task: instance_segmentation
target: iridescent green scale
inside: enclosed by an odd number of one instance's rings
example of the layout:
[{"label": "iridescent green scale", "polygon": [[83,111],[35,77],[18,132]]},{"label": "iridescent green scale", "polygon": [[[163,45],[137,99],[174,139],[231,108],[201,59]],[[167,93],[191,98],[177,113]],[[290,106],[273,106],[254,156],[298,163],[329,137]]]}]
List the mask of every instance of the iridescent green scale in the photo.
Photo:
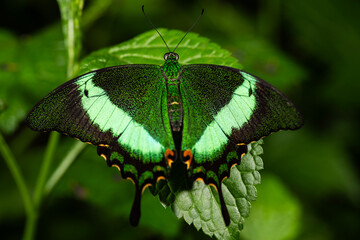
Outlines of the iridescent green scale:
[{"label": "iridescent green scale", "polygon": [[240,164],[241,158],[247,151],[248,144],[281,129],[298,129],[303,123],[301,115],[294,105],[281,93],[272,86],[259,78],[240,70],[224,66],[204,64],[179,65],[177,53],[170,52],[165,54],[165,62],[163,66],[145,64],[116,66],[97,70],[78,77],[62,85],[50,93],[35,106],[27,117],[27,124],[33,129],[39,131],[57,131],[97,146],[98,154],[106,159],[108,165],[118,167],[124,179],[132,179],[136,188],[135,200],[131,212],[130,221],[134,226],[139,223],[141,195],[147,186],[155,186],[160,181],[177,178],[175,168],[183,169],[183,178],[192,183],[198,179],[218,189],[222,212],[226,226],[230,223],[221,188],[222,181],[229,176],[231,167],[235,164]]},{"label": "iridescent green scale", "polygon": [[163,76],[165,80],[167,88],[167,92],[168,108],[170,122],[172,130],[173,131],[177,132],[181,131],[182,123],[183,117],[182,119],[183,112],[182,105],[182,101],[179,87],[179,83],[181,68],[176,59],[175,55],[170,54],[166,54],[164,57],[166,61],[162,68]]}]

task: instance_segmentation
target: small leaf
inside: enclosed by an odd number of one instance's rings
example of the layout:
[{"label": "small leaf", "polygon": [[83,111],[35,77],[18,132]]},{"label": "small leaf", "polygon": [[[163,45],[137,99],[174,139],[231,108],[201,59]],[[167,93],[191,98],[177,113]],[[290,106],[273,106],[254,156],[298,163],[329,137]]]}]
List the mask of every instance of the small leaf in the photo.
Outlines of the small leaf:
[{"label": "small leaf", "polygon": [[229,227],[225,226],[221,212],[218,196],[218,192],[208,185],[200,181],[195,182],[192,190],[188,191],[184,191],[176,195],[176,199],[172,206],[175,214],[179,218],[183,218],[189,224],[193,224],[198,230],[202,229],[207,235],[211,236],[215,235],[218,239],[238,239],[246,217],[248,217],[250,212],[250,201],[255,201],[257,196],[255,185],[260,183],[260,175],[258,171],[263,168],[263,164],[259,155],[262,154],[262,140],[248,145],[249,152],[243,157],[240,165],[231,169],[230,178],[223,182],[223,193],[226,205],[230,214],[231,222]]}]

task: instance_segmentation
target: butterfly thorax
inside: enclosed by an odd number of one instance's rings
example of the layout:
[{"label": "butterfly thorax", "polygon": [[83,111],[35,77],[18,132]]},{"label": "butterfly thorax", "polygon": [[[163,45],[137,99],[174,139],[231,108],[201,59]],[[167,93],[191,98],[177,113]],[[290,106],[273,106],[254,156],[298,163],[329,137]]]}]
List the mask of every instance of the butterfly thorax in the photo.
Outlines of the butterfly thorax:
[{"label": "butterfly thorax", "polygon": [[165,62],[162,68],[163,70],[163,74],[167,79],[171,79],[176,80],[179,78],[181,71],[181,67],[178,62],[178,55],[174,53],[166,53],[164,57],[165,61]]},{"label": "butterfly thorax", "polygon": [[182,100],[181,98],[179,86],[179,81],[181,77],[181,72],[182,70],[180,65],[178,62],[178,54],[169,52],[165,54],[164,59],[165,57],[165,62],[162,68],[162,73],[166,83],[167,89],[167,99],[168,113],[172,130],[173,131],[177,132],[181,131],[182,126],[183,114]]}]

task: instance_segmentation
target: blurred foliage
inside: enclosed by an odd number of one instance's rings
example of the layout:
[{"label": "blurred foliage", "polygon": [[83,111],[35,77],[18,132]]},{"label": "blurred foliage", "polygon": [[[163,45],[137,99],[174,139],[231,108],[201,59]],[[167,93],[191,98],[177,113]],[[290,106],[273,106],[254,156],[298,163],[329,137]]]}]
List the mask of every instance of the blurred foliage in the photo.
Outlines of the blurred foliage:
[{"label": "blurred foliage", "polygon": [[[360,99],[357,94],[360,89],[358,63],[360,36],[359,2],[354,0],[311,0],[295,1],[267,0],[186,1],[146,0],[139,1],[123,0],[89,0],[85,2],[83,16],[83,57],[99,49],[120,43],[151,29],[140,11],[144,3],[146,11],[156,26],[185,31],[205,7],[205,14],[193,31],[210,39],[231,52],[239,61],[245,70],[265,79],[287,94],[305,114],[305,126],[298,131],[273,134],[265,139],[263,160],[265,165],[264,175],[258,189],[258,199],[252,206],[250,216],[240,235],[245,239],[357,239],[360,235],[360,201],[359,167],[360,149],[358,144]],[[57,86],[66,81],[67,55],[62,36],[60,13],[56,1],[36,0],[29,1],[13,0],[0,2],[0,128],[17,160],[31,193],[35,186],[48,136],[30,131],[23,123],[25,115],[35,103]],[[157,200],[146,190],[142,205],[143,213],[139,228],[131,228],[127,220],[134,194],[132,184],[121,179],[116,169],[108,169],[105,163],[98,158],[94,147],[88,147],[66,173],[42,206],[37,233],[38,239],[207,239],[203,233],[177,219],[170,209],[164,209]],[[19,239],[22,235],[24,223],[24,210],[18,190],[10,173],[1,156],[0,167],[0,230],[2,239]],[[75,141],[63,136],[56,150],[50,171],[54,170]]]}]

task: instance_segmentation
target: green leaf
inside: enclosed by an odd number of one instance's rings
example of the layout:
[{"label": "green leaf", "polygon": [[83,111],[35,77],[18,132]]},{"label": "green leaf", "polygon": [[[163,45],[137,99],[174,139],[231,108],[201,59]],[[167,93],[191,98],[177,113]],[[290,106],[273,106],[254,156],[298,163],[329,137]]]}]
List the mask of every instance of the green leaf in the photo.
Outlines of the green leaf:
[{"label": "green leaf", "polygon": [[13,132],[24,118],[29,110],[38,100],[46,95],[53,88],[66,80],[65,67],[65,50],[61,40],[62,38],[60,29],[58,25],[54,25],[34,35],[28,36],[21,41],[16,39],[10,32],[0,29],[0,98],[8,108],[0,115],[0,128],[4,133],[8,134]]},{"label": "green leaf", "polygon": [[[98,69],[111,66],[129,64],[156,64],[161,65],[165,62],[163,56],[168,51],[165,45],[159,36],[153,29],[132,39],[109,48],[102,49],[91,54],[82,61],[80,65],[80,73],[84,73]],[[180,45],[176,51],[179,55],[179,64],[185,64],[204,63],[230,66],[237,68],[241,68],[241,64],[237,62],[236,58],[232,57],[230,52],[224,49],[220,48],[220,46],[214,43],[211,43],[209,39],[202,37],[195,33],[189,33],[184,41]],[[186,33],[176,30],[158,29],[166,41],[170,49],[174,49],[182,37]]]},{"label": "green leaf", "polygon": [[230,214],[231,224],[227,227],[225,226],[221,212],[217,191],[210,186],[206,185],[200,181],[195,182],[192,190],[188,191],[184,191],[177,195],[174,204],[172,205],[174,212],[178,218],[184,218],[188,224],[193,224],[198,230],[200,229],[209,236],[215,235],[218,239],[239,239],[240,233],[242,229],[245,218],[249,216],[251,206],[250,201],[256,201],[257,192],[254,185],[259,184],[261,180],[259,172],[263,167],[262,159],[259,156],[263,151],[261,146],[262,140],[248,145],[249,152],[243,157],[240,165],[236,166],[231,169],[230,178],[223,182],[223,193],[226,205]]}]

